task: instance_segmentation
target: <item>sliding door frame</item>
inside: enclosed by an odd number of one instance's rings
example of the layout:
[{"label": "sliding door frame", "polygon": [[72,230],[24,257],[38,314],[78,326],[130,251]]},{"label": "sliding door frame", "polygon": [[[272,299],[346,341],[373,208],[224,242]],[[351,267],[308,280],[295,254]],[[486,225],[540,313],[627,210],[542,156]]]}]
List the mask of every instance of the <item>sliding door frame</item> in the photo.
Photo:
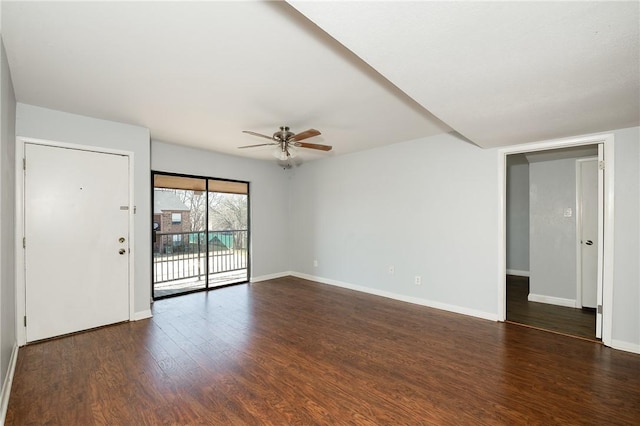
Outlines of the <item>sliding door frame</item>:
[{"label": "sliding door frame", "polygon": [[205,269],[205,286],[206,287],[158,297],[155,296],[154,281],[153,245],[155,234],[151,231],[151,260],[150,264],[151,268],[151,289],[152,301],[194,293],[207,291],[220,288],[246,283],[250,281],[252,261],[251,260],[251,240],[251,186],[250,182],[246,181],[214,177],[151,170],[151,222],[153,225],[154,214],[155,192],[155,176],[160,175],[180,178],[201,179],[205,181],[205,194],[207,198],[205,212],[205,232],[208,236],[209,228],[209,182],[213,180],[225,182],[246,184],[247,188],[247,241],[246,254],[247,258],[246,263],[246,280],[240,282],[225,284],[211,288],[209,285],[209,248],[207,242]]}]

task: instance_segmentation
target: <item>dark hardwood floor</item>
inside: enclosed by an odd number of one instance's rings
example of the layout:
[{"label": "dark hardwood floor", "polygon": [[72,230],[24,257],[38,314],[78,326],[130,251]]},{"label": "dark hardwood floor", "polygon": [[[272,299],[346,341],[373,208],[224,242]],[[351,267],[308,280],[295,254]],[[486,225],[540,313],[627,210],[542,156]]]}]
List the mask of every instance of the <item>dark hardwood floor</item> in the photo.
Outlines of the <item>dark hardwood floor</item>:
[{"label": "dark hardwood floor", "polygon": [[596,317],[595,310],[589,309],[579,309],[528,301],[529,287],[529,277],[507,275],[506,279],[507,307],[507,320],[517,323],[569,335],[593,340],[597,340],[595,336],[595,321]]},{"label": "dark hardwood floor", "polygon": [[10,425],[37,424],[67,425],[248,424],[299,425],[542,424],[603,424],[636,425],[640,423],[640,355],[613,350],[603,345],[506,323],[492,322],[288,277],[260,283],[237,286],[155,302],[152,319],[116,325],[20,348],[6,421]]}]

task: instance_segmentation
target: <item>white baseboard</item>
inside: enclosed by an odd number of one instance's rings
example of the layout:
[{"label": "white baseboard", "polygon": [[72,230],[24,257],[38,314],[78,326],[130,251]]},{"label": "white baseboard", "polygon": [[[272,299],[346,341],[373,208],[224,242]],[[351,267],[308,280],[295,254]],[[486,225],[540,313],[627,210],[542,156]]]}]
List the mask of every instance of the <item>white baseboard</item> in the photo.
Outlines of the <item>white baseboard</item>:
[{"label": "white baseboard", "polygon": [[611,340],[611,347],[615,349],[634,353],[639,354],[640,354],[640,344],[636,344],[628,342],[617,340]]},{"label": "white baseboard", "polygon": [[148,310],[137,312],[135,312],[132,320],[135,321],[151,318],[153,317],[152,312],[150,309]]},{"label": "white baseboard", "polygon": [[254,277],[251,277],[250,282],[258,282],[263,281],[280,278],[292,275],[294,274],[290,271],[286,271],[282,272]]},{"label": "white baseboard", "polygon": [[545,303],[550,304],[567,307],[576,308],[576,299],[571,299],[561,298],[549,296],[530,293],[528,296],[528,301],[533,302]]},{"label": "white baseboard", "polygon": [[18,345],[16,341],[14,344],[9,363],[0,394],[0,424],[4,425],[8,406],[13,379],[15,371],[18,354]]},{"label": "white baseboard", "polygon": [[291,271],[290,275],[300,278],[318,282],[357,291],[388,298],[442,310],[494,321],[498,321],[497,314],[485,312],[429,300],[385,291],[325,278]]},{"label": "white baseboard", "polygon": [[511,269],[507,269],[506,272],[507,275],[512,275],[516,276],[529,277],[531,272],[527,271]]}]

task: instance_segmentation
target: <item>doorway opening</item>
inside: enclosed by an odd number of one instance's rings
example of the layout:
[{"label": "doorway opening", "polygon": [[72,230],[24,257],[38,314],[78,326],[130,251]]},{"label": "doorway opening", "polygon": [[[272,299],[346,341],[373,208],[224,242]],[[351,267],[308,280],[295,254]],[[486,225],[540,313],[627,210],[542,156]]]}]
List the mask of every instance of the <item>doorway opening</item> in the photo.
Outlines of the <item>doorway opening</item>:
[{"label": "doorway opening", "polygon": [[[613,279],[611,266],[613,261],[613,208],[614,144],[613,135],[606,134],[510,147],[501,150],[501,179],[503,202],[502,228],[503,232],[503,273],[501,281],[499,319],[559,333],[599,341],[611,346],[611,330]],[[583,187],[590,188],[591,194],[581,193]],[[594,281],[589,286],[584,280]]]},{"label": "doorway opening", "polygon": [[598,145],[507,155],[507,264],[506,287],[507,321],[592,340],[597,340],[596,319],[597,295],[598,215]]},{"label": "doorway opening", "polygon": [[249,275],[249,183],[204,177],[153,172],[153,221],[152,244],[153,256],[152,271],[154,300],[199,291],[247,282]]}]

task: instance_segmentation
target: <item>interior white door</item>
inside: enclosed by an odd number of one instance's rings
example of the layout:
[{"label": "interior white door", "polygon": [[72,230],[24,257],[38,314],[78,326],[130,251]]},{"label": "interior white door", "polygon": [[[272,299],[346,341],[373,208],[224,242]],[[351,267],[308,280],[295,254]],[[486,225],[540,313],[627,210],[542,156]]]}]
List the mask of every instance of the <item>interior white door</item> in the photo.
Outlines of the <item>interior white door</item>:
[{"label": "interior white door", "polygon": [[580,232],[581,250],[581,281],[582,279],[581,303],[583,307],[593,308],[597,308],[598,260],[598,247],[599,243],[598,228],[598,160],[579,161],[580,173],[580,196],[581,228]]},{"label": "interior white door", "polygon": [[129,157],[119,155],[33,144],[25,144],[26,159],[24,204],[25,218],[25,287],[26,341],[34,341],[122,321],[129,319],[129,200]]}]

